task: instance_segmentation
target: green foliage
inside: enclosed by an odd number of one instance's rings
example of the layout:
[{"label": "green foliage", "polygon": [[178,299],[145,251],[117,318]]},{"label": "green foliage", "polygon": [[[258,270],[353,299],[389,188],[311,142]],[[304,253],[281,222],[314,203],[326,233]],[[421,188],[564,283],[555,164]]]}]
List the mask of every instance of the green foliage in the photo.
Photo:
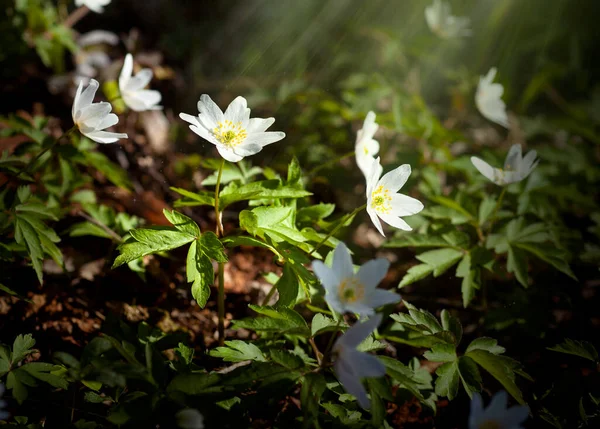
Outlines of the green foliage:
[{"label": "green foliage", "polygon": [[548,349],[556,352],[578,356],[591,361],[598,364],[599,360],[598,353],[595,347],[590,342],[584,341],[580,341],[574,340],[567,338],[564,342],[556,345],[556,346],[548,348]]}]

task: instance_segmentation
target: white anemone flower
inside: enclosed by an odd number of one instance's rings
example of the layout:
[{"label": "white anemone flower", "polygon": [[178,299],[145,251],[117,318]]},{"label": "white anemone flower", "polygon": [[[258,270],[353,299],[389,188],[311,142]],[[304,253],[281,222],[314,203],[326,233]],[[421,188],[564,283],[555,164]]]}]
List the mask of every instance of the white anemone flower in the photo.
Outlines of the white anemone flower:
[{"label": "white anemone flower", "polygon": [[325,299],[332,309],[339,313],[349,312],[358,314],[362,317],[368,317],[375,313],[374,309],[384,305],[400,302],[401,298],[398,294],[382,289],[375,289],[387,273],[390,264],[388,260],[383,258],[374,259],[361,266],[355,275],[350,252],[344,243],[340,243],[334,251],[333,263],[331,268],[320,261],[313,261],[312,268],[324,287],[326,292]]},{"label": "white anemone flower", "polygon": [[94,79],[90,79],[90,83],[82,93],[84,83],[80,82],[75,97],[72,109],[72,116],[74,123],[83,135],[98,143],[113,143],[122,138],[128,138],[127,134],[121,133],[116,133],[104,131],[107,128],[115,125],[119,122],[116,114],[111,113],[112,107],[110,103],[106,102],[93,103],[93,100],[100,83]]},{"label": "white anemone flower", "polygon": [[474,393],[471,403],[471,407],[469,419],[469,429],[523,429],[521,425],[528,417],[529,409],[527,406],[514,406],[507,409],[507,393],[503,390],[494,395],[488,407],[484,409],[482,399],[479,393]]},{"label": "white anemone flower", "polygon": [[380,147],[378,141],[373,138],[379,127],[379,126],[375,121],[376,116],[374,112],[369,111],[365,119],[362,128],[358,131],[355,146],[355,155],[357,164],[365,177],[368,177],[374,157],[379,151]]},{"label": "white anemone flower", "polygon": [[239,96],[231,102],[224,113],[208,95],[203,94],[198,103],[199,116],[194,116],[180,112],[180,118],[191,124],[190,129],[196,134],[215,145],[220,155],[226,160],[232,162],[237,162],[248,156],[253,155],[261,151],[264,146],[282,140],[286,134],[282,132],[266,131],[274,122],[275,118],[250,118],[250,110],[244,97]]},{"label": "white anemone flower", "polygon": [[467,17],[458,17],[451,15],[451,7],[447,2],[440,0],[434,0],[433,4],[425,8],[425,15],[426,21],[431,31],[435,34],[444,39],[468,36],[471,34],[470,25],[470,19]]},{"label": "white anemone flower", "polygon": [[178,427],[182,429],[204,429],[204,417],[197,409],[188,408],[179,411],[175,416]]},{"label": "white anemone flower", "polygon": [[488,163],[477,157],[471,157],[471,162],[481,174],[496,184],[502,186],[521,181],[527,177],[539,163],[539,159],[536,159],[537,154],[535,150],[531,150],[523,158],[521,144],[514,144],[510,149],[505,160],[503,169],[491,167]]},{"label": "white anemone flower", "polygon": [[370,401],[364,388],[361,382],[361,378],[374,377],[380,377],[384,376],[386,371],[383,363],[374,356],[357,350],[357,347],[378,327],[382,320],[382,316],[378,314],[364,322],[355,324],[342,335],[336,342],[333,347],[333,351],[337,356],[334,365],[334,371],[338,379],[346,391],[356,397],[359,404],[363,409],[370,409]]},{"label": "white anemone flower", "polygon": [[494,67],[491,68],[486,76],[480,76],[479,82],[475,97],[476,106],[482,115],[489,120],[507,128],[509,127],[508,119],[506,111],[506,106],[501,97],[502,97],[504,90],[503,86],[498,83],[492,83],[498,70]]},{"label": "white anemone flower", "polygon": [[104,11],[104,7],[108,5],[111,1],[112,0],[75,0],[75,2],[76,6],[80,7],[81,6],[85,6],[89,8],[91,10],[97,13],[101,13]]},{"label": "white anemone flower", "polygon": [[411,165],[405,164],[387,173],[381,177],[383,171],[379,157],[373,160],[370,175],[367,179],[367,204],[366,209],[374,225],[381,234],[385,236],[381,223],[379,218],[391,226],[407,231],[413,230],[401,217],[412,215],[419,213],[424,207],[422,203],[416,199],[402,194],[397,193],[406,182],[411,173]]},{"label": "white anemone flower", "polygon": [[2,384],[0,384],[0,421],[2,421],[7,420],[10,416],[9,412],[2,410],[7,407],[7,403],[6,401],[1,399],[5,391],[5,386]]},{"label": "white anemone flower", "polygon": [[163,107],[158,105],[162,98],[160,92],[155,90],[142,89],[147,86],[153,77],[153,73],[151,69],[147,68],[142,69],[134,76],[132,76],[133,70],[133,58],[131,54],[127,54],[125,58],[122,70],[119,79],[119,87],[123,100],[128,107],[135,111],[159,110]]}]

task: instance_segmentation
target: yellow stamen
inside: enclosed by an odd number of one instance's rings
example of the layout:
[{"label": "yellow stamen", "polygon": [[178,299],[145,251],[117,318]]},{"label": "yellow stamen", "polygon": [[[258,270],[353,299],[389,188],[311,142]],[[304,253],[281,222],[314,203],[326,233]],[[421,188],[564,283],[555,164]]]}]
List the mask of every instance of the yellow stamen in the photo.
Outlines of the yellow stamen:
[{"label": "yellow stamen", "polygon": [[356,278],[353,277],[344,279],[340,284],[338,293],[340,301],[347,303],[352,303],[363,300],[365,292],[364,289],[364,285]]},{"label": "yellow stamen", "polygon": [[221,143],[226,146],[233,147],[237,146],[244,141],[247,137],[247,132],[242,126],[241,122],[234,123],[229,120],[225,120],[218,123],[217,127],[213,128],[212,133],[215,138]]},{"label": "yellow stamen", "polygon": [[387,214],[391,213],[391,202],[392,198],[389,190],[384,188],[383,185],[379,185],[372,193],[371,198],[372,199],[371,206],[375,210],[380,213]]}]

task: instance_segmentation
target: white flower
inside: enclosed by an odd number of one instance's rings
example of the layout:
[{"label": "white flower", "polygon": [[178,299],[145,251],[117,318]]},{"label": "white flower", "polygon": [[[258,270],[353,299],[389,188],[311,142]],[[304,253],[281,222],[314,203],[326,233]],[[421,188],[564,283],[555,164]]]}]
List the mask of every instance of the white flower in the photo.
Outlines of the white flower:
[{"label": "white flower", "polygon": [[392,303],[400,302],[401,297],[397,294],[389,291],[375,288],[385,276],[389,268],[390,262],[386,259],[380,258],[369,261],[358,269],[358,273],[354,273],[351,256],[348,249],[344,243],[340,243],[334,251],[333,262],[331,269],[321,261],[313,261],[313,270],[323,285],[326,291],[326,300],[333,310],[339,313],[349,312],[358,314],[362,317],[374,315],[375,308]]},{"label": "white flower", "polygon": [[531,150],[523,158],[522,153],[522,149],[520,144],[514,144],[510,149],[506,158],[503,169],[495,168],[491,166],[486,162],[479,158],[472,156],[471,161],[480,173],[496,184],[501,186],[520,181],[526,178],[537,165],[540,159],[536,159],[537,154],[535,150]]},{"label": "white flower", "polygon": [[449,4],[441,0],[434,0],[433,4],[425,8],[425,15],[426,21],[431,31],[440,37],[445,39],[471,35],[470,24],[470,19],[466,17],[456,17],[451,15],[451,8]]},{"label": "white flower", "polygon": [[7,402],[6,401],[1,399],[5,391],[5,386],[2,384],[0,384],[0,421],[2,421],[7,420],[10,416],[10,415],[7,411],[3,411],[3,409],[7,406]]},{"label": "white flower", "polygon": [[379,157],[373,160],[370,175],[367,179],[367,211],[373,223],[379,232],[385,236],[379,218],[393,227],[408,231],[413,230],[401,217],[415,214],[420,212],[424,207],[421,202],[411,197],[397,193],[406,182],[411,173],[411,165],[405,164],[387,173],[380,179],[383,170]]},{"label": "white flower", "polygon": [[334,371],[338,379],[346,391],[356,397],[361,407],[365,409],[370,408],[370,403],[365,390],[361,382],[361,378],[370,377],[379,377],[384,376],[386,371],[384,364],[374,356],[357,350],[357,346],[365,340],[377,327],[381,322],[382,316],[378,314],[363,323],[357,323],[345,332],[336,342],[333,347],[333,352],[338,355],[334,365]]},{"label": "white flower", "polygon": [[379,126],[375,121],[376,116],[374,112],[370,111],[365,118],[362,129],[358,130],[355,146],[355,155],[357,164],[365,177],[368,177],[374,157],[379,151],[379,145],[378,141],[373,139],[373,137],[378,130]]},{"label": "white flower", "polygon": [[282,132],[265,132],[274,123],[275,119],[250,118],[250,110],[244,97],[239,96],[232,101],[224,113],[207,94],[203,94],[198,103],[199,116],[195,117],[184,113],[180,113],[180,118],[191,124],[190,129],[198,135],[216,146],[219,153],[226,161],[237,162],[248,156],[253,155],[261,151],[264,146],[282,140],[286,134]]},{"label": "white flower", "polygon": [[160,92],[153,90],[147,90],[143,89],[151,80],[153,76],[152,70],[148,68],[142,69],[132,78],[133,66],[133,58],[131,54],[127,54],[125,58],[122,70],[119,79],[119,87],[123,100],[128,107],[135,111],[158,110],[162,109],[162,106],[158,106],[162,98]]},{"label": "white flower", "polygon": [[474,394],[471,403],[471,407],[469,419],[469,429],[522,429],[521,424],[528,418],[529,408],[526,406],[514,406],[508,409],[506,408],[507,404],[507,395],[505,391],[500,391],[494,395],[488,407],[484,410],[481,396],[478,392]]},{"label": "white flower", "polygon": [[509,126],[505,103],[501,98],[504,91],[503,86],[498,83],[492,83],[498,70],[495,67],[490,69],[486,76],[480,76],[480,78],[475,98],[476,105],[481,114],[486,118],[491,121],[508,128]]},{"label": "white flower", "polygon": [[94,97],[99,86],[99,84],[95,79],[91,79],[88,87],[82,93],[83,85],[82,81],[79,85],[75,97],[72,109],[72,113],[73,121],[83,135],[98,143],[113,143],[122,138],[127,138],[127,134],[108,132],[103,130],[118,123],[118,119],[117,115],[111,113],[112,107],[110,103],[106,102],[93,103]]},{"label": "white flower", "polygon": [[179,411],[176,415],[176,421],[179,428],[184,429],[204,429],[204,417],[199,411],[195,409],[188,408]]},{"label": "white flower", "polygon": [[91,10],[97,13],[101,13],[105,10],[103,8],[108,5],[111,1],[112,0],[75,0],[75,4],[79,7],[83,5],[87,7]]}]

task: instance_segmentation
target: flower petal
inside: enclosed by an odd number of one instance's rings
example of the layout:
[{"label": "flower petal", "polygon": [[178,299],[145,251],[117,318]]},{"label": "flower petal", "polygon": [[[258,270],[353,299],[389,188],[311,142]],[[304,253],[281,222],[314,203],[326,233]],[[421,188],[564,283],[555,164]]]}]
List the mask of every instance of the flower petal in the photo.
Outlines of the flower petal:
[{"label": "flower petal", "polygon": [[379,217],[385,222],[391,226],[405,231],[410,231],[413,229],[404,220],[399,217],[398,217],[393,214],[389,214],[379,213]]},{"label": "flower petal", "polygon": [[222,111],[214,101],[207,94],[203,94],[200,98],[198,105],[198,109],[200,113],[200,120],[208,129],[212,129],[216,127],[217,123],[223,121],[224,115]]},{"label": "flower petal", "polygon": [[253,155],[261,151],[263,147],[258,144],[252,143],[247,143],[247,141],[242,144],[233,148],[233,152],[239,155],[244,157]]},{"label": "flower petal", "polygon": [[224,114],[224,118],[233,122],[234,123],[241,123],[245,125],[249,119],[250,111],[247,106],[247,102],[244,97],[238,96],[230,103],[226,110]]},{"label": "flower petal", "polygon": [[473,395],[471,402],[469,420],[469,429],[477,429],[478,424],[483,416],[484,413],[483,408],[483,402],[480,393],[476,392]]},{"label": "flower petal", "polygon": [[97,130],[103,130],[112,126],[116,125],[118,122],[118,116],[115,114],[111,113],[104,117],[97,127],[96,126]]},{"label": "flower petal", "polygon": [[321,261],[315,260],[312,264],[313,271],[327,292],[336,293],[339,286],[340,278],[336,272]]},{"label": "flower petal", "polygon": [[285,136],[285,132],[264,132],[260,133],[255,133],[249,134],[245,141],[248,143],[253,143],[261,145],[263,147],[269,144],[282,140]]},{"label": "flower petal", "polygon": [[188,114],[184,113],[180,113],[179,116],[181,119],[195,126],[201,126],[201,125],[197,116],[195,116]]},{"label": "flower petal", "polygon": [[344,279],[354,277],[354,272],[352,260],[350,253],[346,245],[341,241],[335,249],[333,256],[332,269],[340,281]]},{"label": "flower petal", "polygon": [[397,303],[401,301],[401,296],[398,294],[388,290],[380,289],[375,289],[369,297],[369,305],[375,309],[385,305]]},{"label": "flower petal", "polygon": [[[216,144],[219,154],[226,160],[230,162],[238,162],[244,158],[244,157],[239,155],[235,153],[228,147],[218,144]],[[195,131],[196,133],[196,130],[192,130]]]},{"label": "flower petal", "polygon": [[351,395],[355,396],[360,406],[365,409],[370,409],[370,403],[366,391],[361,382],[359,377],[356,376],[353,372],[349,362],[343,360],[343,356],[339,356],[334,365],[334,370],[338,379],[346,391]]},{"label": "flower petal", "polygon": [[83,133],[85,136],[98,143],[106,144],[115,142],[122,138],[128,138],[128,135],[123,133],[117,133],[102,131],[95,131],[88,133]]},{"label": "flower petal", "polygon": [[359,268],[357,275],[360,282],[370,290],[375,289],[377,286],[383,279],[386,275],[389,269],[390,263],[386,258],[378,258],[377,259],[371,260],[367,262]]},{"label": "flower petal", "polygon": [[246,130],[248,134],[254,133],[258,133],[266,131],[275,121],[273,117],[264,119],[262,118],[253,118],[249,119],[247,128]]},{"label": "flower petal", "polygon": [[396,192],[402,188],[408,179],[411,173],[411,168],[409,164],[404,164],[387,173],[380,179],[379,184],[392,193]]},{"label": "flower petal", "polygon": [[375,210],[371,208],[370,201],[368,201],[367,206],[367,212],[373,224],[380,233],[381,235],[385,237],[385,235],[380,221],[376,211]]},{"label": "flower petal", "polygon": [[522,149],[520,144],[514,144],[510,148],[504,163],[504,170],[513,170],[517,171],[520,169],[522,158]]},{"label": "flower petal", "polygon": [[128,53],[125,58],[122,69],[120,74],[118,84],[119,82],[119,88],[122,93],[125,90],[127,85],[131,78],[133,70],[133,59],[132,55]]},{"label": "flower petal", "polygon": [[392,198],[391,205],[392,209],[392,213],[397,216],[407,216],[417,214],[423,210],[424,206],[420,201],[416,199],[403,194],[394,194],[390,197]]},{"label": "flower petal", "polygon": [[489,164],[478,157],[472,156],[471,161],[472,163],[479,172],[489,180],[494,181],[496,177],[496,175],[494,172],[495,169]]},{"label": "flower petal", "polygon": [[129,80],[123,90],[130,91],[138,91],[142,89],[148,85],[152,79],[153,75],[152,69],[147,68],[143,68],[145,69],[140,70],[136,75]]},{"label": "flower petal", "polygon": [[79,113],[78,122],[83,124],[87,126],[97,126],[105,116],[109,114],[112,109],[111,103],[106,102],[98,102],[90,105],[80,110]]},{"label": "flower petal", "polygon": [[508,409],[505,413],[502,421],[506,428],[514,429],[521,428],[521,424],[527,420],[530,410],[528,406],[522,405],[517,405],[519,406],[514,406]]},{"label": "flower petal", "polygon": [[361,351],[350,349],[352,350],[347,350],[345,354],[354,370],[353,373],[360,378],[377,377],[381,377],[385,375],[386,371],[385,366],[377,357]]},{"label": "flower petal", "polygon": [[357,322],[340,337],[337,340],[333,348],[342,350],[349,349],[354,349],[361,343],[378,327],[382,320],[382,314],[378,314],[363,322]]},{"label": "flower petal", "polygon": [[135,111],[140,111],[153,110],[156,108],[162,108],[156,105],[161,101],[162,97],[159,91],[153,90],[140,90],[135,92],[127,91],[122,93],[123,99],[129,108]]},{"label": "flower petal", "polygon": [[99,87],[99,83],[94,79],[90,79],[90,82],[86,89],[80,94],[79,89],[75,99],[74,105],[75,111],[75,115],[80,112],[87,107],[91,106],[96,93]]}]

